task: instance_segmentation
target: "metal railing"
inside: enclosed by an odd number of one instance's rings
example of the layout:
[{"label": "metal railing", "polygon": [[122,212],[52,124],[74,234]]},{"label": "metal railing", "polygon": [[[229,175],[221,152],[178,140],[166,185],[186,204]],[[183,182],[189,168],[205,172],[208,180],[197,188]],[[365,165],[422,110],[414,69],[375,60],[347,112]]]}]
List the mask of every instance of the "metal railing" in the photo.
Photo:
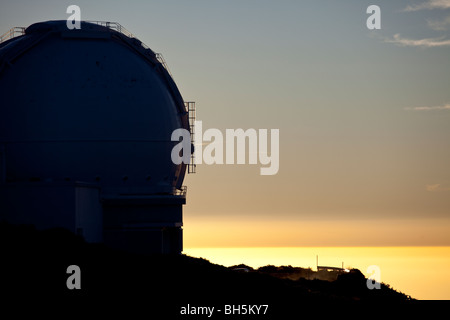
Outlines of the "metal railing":
[{"label": "metal railing", "polygon": [[172,78],[173,78],[173,77],[164,58],[162,54],[160,53],[155,53],[156,57],[156,58],[163,66],[167,71]]},{"label": "metal railing", "polygon": [[[134,35],[129,31],[117,22],[97,21],[92,21],[88,20],[82,22],[86,22],[106,27],[109,29],[114,30],[130,38],[134,38]],[[25,27],[13,27],[5,33],[4,34],[0,36],[0,43],[15,37],[21,35],[25,34]],[[144,48],[149,48],[144,44],[142,44]]]},{"label": "metal railing", "polygon": [[133,38],[134,38],[134,35],[129,31],[117,22],[97,21],[93,21],[87,20],[89,21],[82,21],[94,24],[95,24],[106,27],[112,30],[114,30],[128,37]]},{"label": "metal railing", "polygon": [[[98,21],[86,20],[85,22],[94,24],[108,28],[109,30],[113,30],[118,32],[130,38],[135,38],[135,36],[129,31],[120,24],[116,22]],[[25,27],[13,27],[2,35],[0,37],[0,43],[21,35],[25,35]],[[155,53],[157,59],[164,67],[171,77],[173,77],[163,56],[161,53]],[[139,41],[141,46],[145,49],[150,49],[147,45]]]},{"label": "metal railing", "polygon": [[25,27],[14,27],[12,28],[0,36],[0,43],[4,42],[15,37],[25,34]]},{"label": "metal railing", "polygon": [[[136,38],[133,34],[117,22],[95,21],[84,21],[86,22],[96,24],[118,32],[130,38]],[[163,66],[169,74],[172,78],[173,77],[163,56],[161,53],[156,53],[155,52],[156,58]],[[144,43],[139,41],[141,46],[145,49],[151,49]]]},{"label": "metal railing", "polygon": [[[116,22],[96,21],[87,20],[83,22],[86,22],[99,25],[118,32],[130,38],[136,38],[133,34],[121,25],[120,24]],[[141,42],[140,41],[141,46],[145,49],[149,49],[149,47],[145,44]]]},{"label": "metal railing", "polygon": [[179,189],[175,188],[173,188],[173,195],[177,196],[186,197],[187,191],[187,186],[183,186]]},{"label": "metal railing", "polygon": [[[189,123],[190,129],[191,144],[195,146],[195,127],[196,113],[195,102],[190,101],[188,102],[184,102],[186,108],[188,112]],[[190,161],[188,165],[188,173],[196,173],[195,153],[195,149],[191,154]]]}]

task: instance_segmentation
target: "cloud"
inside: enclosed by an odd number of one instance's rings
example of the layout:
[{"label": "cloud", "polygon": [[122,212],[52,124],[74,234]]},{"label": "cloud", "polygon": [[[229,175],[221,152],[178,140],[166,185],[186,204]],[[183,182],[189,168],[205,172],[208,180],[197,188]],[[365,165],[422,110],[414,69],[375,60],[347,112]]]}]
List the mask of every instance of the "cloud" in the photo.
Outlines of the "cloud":
[{"label": "cloud", "polygon": [[424,47],[426,48],[435,47],[443,47],[450,46],[450,39],[445,39],[445,37],[434,38],[416,39],[412,39],[402,38],[399,34],[395,34],[392,39],[385,39],[384,41],[388,43],[393,43],[400,46]]},{"label": "cloud", "polygon": [[450,26],[450,16],[447,16],[445,19],[441,20],[427,20],[427,23],[430,28],[436,31],[443,31],[448,29],[448,26]]},{"label": "cloud", "polygon": [[450,103],[440,106],[431,106],[413,107],[407,107],[403,109],[407,110],[422,111],[442,110],[450,110]]},{"label": "cloud", "polygon": [[409,12],[423,10],[444,9],[449,9],[450,7],[450,0],[429,0],[420,4],[408,5],[403,11]]},{"label": "cloud", "polygon": [[442,186],[442,184],[434,184],[430,185],[427,185],[425,186],[427,191],[432,192],[446,191],[450,191],[450,188]]},{"label": "cloud", "polygon": [[435,184],[431,185],[426,185],[426,190],[430,192],[433,192],[438,190],[441,185],[442,184]]}]

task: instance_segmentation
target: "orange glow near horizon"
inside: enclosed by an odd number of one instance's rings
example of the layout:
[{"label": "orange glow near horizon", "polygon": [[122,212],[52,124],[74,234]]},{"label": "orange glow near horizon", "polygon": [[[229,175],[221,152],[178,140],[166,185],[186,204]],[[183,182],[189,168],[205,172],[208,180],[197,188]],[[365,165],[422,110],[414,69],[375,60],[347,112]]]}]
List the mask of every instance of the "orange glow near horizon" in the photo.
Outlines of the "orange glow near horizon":
[{"label": "orange glow near horizon", "polygon": [[214,263],[230,266],[243,263],[255,268],[266,265],[289,265],[306,268],[311,267],[314,271],[316,266],[315,256],[319,255],[319,265],[340,266],[343,261],[346,268],[357,268],[365,274],[369,265],[378,265],[381,270],[381,281],[406,294],[418,299],[450,299],[450,276],[446,273],[450,266],[450,236],[449,232],[450,219],[419,219],[397,220],[393,219],[363,220],[281,220],[264,218],[257,220],[247,217],[230,216],[225,218],[221,217],[186,217],[184,229],[184,253],[191,256],[204,258]]},{"label": "orange glow near horizon", "polygon": [[450,225],[450,219],[420,219],[398,220],[393,219],[373,220],[310,220],[302,221],[298,220],[254,219],[247,217],[230,217],[226,218],[222,217],[218,218],[210,217],[185,217],[184,230],[184,246],[189,248],[202,247],[299,247],[322,246],[438,246],[450,246],[450,236],[448,232]]}]

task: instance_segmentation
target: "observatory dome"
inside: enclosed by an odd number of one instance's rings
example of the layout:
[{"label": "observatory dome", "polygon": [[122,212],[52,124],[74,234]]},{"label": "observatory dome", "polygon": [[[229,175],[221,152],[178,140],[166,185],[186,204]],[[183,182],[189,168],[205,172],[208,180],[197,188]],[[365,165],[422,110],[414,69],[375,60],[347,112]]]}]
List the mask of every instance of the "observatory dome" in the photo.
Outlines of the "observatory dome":
[{"label": "observatory dome", "polygon": [[186,164],[175,165],[171,160],[171,151],[176,142],[171,141],[171,133],[180,127],[189,130],[188,114],[182,98],[173,80],[155,53],[138,40],[108,26],[82,22],[80,30],[68,30],[65,20],[36,23],[26,28],[24,35],[9,40],[0,44],[0,86],[2,93],[0,112],[0,146],[5,154],[4,173],[6,182],[42,181],[80,181],[99,184],[103,194],[172,194],[176,188],[181,188],[186,169]]}]

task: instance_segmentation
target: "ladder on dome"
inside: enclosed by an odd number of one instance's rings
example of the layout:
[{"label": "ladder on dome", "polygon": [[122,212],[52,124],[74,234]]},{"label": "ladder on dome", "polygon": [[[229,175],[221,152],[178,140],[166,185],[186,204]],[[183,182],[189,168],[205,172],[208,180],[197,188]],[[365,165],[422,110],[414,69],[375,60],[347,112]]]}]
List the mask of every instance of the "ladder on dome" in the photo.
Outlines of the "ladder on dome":
[{"label": "ladder on dome", "polygon": [[[195,102],[185,102],[185,106],[188,112],[189,125],[190,127],[191,144],[194,145],[195,129],[196,110],[195,106]],[[196,173],[195,154],[195,149],[194,152],[191,152],[190,163],[189,161],[188,168],[188,173]]]}]

